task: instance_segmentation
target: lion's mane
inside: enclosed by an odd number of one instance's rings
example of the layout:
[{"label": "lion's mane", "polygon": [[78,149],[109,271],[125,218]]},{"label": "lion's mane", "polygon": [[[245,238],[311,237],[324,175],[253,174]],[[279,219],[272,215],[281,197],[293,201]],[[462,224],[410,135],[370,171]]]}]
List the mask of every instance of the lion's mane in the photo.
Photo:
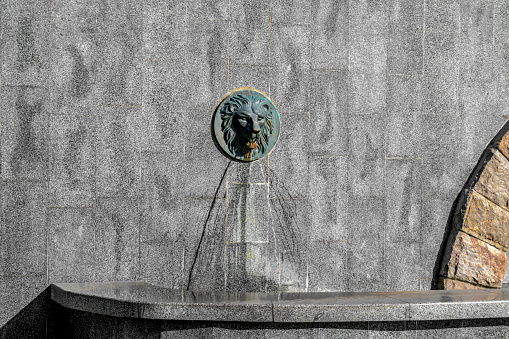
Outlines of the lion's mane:
[{"label": "lion's mane", "polygon": [[273,131],[272,119],[273,115],[271,106],[264,97],[237,94],[233,96],[227,101],[225,102],[220,111],[222,121],[221,126],[224,140],[230,151],[233,154],[238,158],[243,158],[250,150],[248,146],[248,140],[243,139],[241,131],[236,131],[233,123],[233,119],[239,108],[245,105],[251,106],[251,108],[264,105],[265,104],[269,107],[265,119],[265,123],[255,140],[259,154],[263,154],[268,146],[269,138]]}]

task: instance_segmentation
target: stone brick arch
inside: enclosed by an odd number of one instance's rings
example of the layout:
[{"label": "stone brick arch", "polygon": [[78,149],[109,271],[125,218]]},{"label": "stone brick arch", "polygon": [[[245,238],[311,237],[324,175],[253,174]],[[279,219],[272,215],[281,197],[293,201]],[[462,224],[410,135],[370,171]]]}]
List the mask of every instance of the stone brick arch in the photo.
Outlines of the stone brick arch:
[{"label": "stone brick arch", "polygon": [[506,268],[506,252],[509,247],[509,121],[504,126],[487,147],[459,196],[452,216],[450,232],[439,272],[438,289],[501,288]]}]

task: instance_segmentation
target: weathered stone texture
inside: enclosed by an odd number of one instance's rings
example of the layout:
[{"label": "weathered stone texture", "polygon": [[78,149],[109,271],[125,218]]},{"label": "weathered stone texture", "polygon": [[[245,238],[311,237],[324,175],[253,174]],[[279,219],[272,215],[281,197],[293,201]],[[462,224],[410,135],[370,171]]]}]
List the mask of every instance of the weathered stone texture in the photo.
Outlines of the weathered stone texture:
[{"label": "weathered stone texture", "polygon": [[465,203],[459,205],[454,218],[454,226],[460,230],[484,241],[503,251],[507,251],[509,247],[509,234],[507,231],[507,225],[509,225],[509,211],[505,210],[476,192],[471,190],[465,191],[463,199]]},{"label": "weathered stone texture", "polygon": [[473,189],[494,202],[501,207],[509,209],[509,160],[502,155],[498,150],[492,148],[489,159],[482,170],[476,183],[474,184]]},{"label": "weathered stone texture", "polygon": [[461,281],[442,277],[440,277],[438,283],[438,285],[439,289],[444,290],[468,289],[481,289],[485,288],[485,287],[468,283],[466,282]]},{"label": "weathered stone texture", "polygon": [[508,132],[496,143],[497,145],[498,150],[507,158],[509,159],[509,132]]},{"label": "weathered stone texture", "polygon": [[488,287],[493,287],[497,288],[501,287],[505,271],[507,258],[504,252],[492,246],[461,231],[457,232],[453,230],[449,238],[449,242],[447,248],[444,258],[446,258],[440,272],[441,276]]}]

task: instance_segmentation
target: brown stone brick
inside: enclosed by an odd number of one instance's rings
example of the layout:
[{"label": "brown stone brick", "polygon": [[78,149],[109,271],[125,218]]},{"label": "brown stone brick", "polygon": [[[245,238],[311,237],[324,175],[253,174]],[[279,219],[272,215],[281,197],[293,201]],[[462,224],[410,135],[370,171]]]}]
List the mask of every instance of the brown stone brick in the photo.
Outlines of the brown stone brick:
[{"label": "brown stone brick", "polygon": [[475,285],[465,282],[457,280],[441,277],[439,277],[438,285],[438,289],[444,290],[465,289],[483,289],[487,287],[476,285]]},{"label": "brown stone brick", "polygon": [[463,281],[478,285],[497,288],[501,287],[505,272],[506,264],[506,253],[472,236],[453,228],[450,234],[444,257],[444,261],[440,272],[440,276]]},{"label": "brown stone brick", "polygon": [[497,147],[500,152],[507,158],[509,159],[509,132],[507,132],[500,140],[497,144]]},{"label": "brown stone brick", "polygon": [[509,160],[496,149],[491,149],[489,159],[482,170],[477,181],[474,185],[473,189],[477,192],[486,197],[501,207],[509,210]]},{"label": "brown stone brick", "polygon": [[454,222],[454,226],[459,229],[494,246],[502,251],[506,251],[509,247],[509,211],[505,210],[483,196],[476,192],[471,190],[466,190],[455,214]]}]

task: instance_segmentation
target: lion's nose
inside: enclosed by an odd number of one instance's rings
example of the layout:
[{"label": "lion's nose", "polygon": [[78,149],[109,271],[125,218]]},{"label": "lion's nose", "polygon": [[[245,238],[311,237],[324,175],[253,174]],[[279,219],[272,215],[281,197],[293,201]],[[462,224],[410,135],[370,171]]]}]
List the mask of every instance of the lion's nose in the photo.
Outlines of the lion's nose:
[{"label": "lion's nose", "polygon": [[260,132],[260,128],[258,124],[255,123],[253,126],[253,133],[258,133]]}]

